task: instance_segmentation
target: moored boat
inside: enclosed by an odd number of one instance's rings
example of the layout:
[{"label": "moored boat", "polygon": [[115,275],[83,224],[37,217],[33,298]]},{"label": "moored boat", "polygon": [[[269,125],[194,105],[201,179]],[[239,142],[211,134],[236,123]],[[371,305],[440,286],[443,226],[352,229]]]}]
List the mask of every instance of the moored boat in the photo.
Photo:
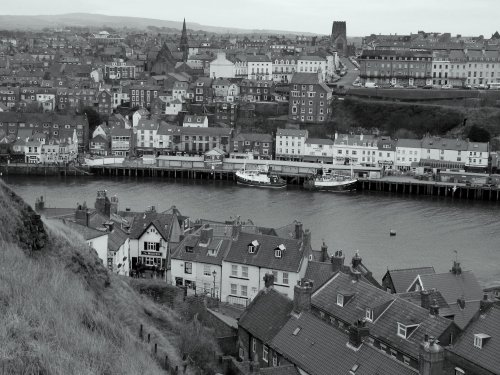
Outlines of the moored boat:
[{"label": "moored boat", "polygon": [[351,172],[351,176],[344,175],[331,173],[331,172],[324,168],[323,168],[321,172],[315,175],[309,177],[304,183],[304,187],[310,190],[325,191],[340,192],[344,192],[353,191],[357,189],[358,181]]},{"label": "moored boat", "polygon": [[262,167],[255,169],[247,169],[244,165],[244,168],[240,170],[235,173],[237,182],[239,184],[250,186],[260,187],[277,188],[282,188],[286,187],[286,181],[280,177],[275,173],[271,172],[268,167]]}]

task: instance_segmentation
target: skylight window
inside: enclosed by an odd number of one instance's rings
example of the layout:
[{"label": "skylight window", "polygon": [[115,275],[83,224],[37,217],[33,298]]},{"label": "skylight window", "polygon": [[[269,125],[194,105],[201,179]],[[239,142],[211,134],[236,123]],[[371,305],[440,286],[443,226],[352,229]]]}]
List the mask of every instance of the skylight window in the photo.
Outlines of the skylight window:
[{"label": "skylight window", "polygon": [[295,336],[297,336],[300,331],[301,331],[301,327],[297,327],[293,332],[292,334]]}]

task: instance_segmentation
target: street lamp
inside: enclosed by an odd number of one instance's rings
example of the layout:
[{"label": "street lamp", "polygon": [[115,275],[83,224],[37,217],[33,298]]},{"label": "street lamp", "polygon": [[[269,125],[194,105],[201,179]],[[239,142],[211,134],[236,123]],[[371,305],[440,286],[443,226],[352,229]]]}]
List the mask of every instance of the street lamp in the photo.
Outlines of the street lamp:
[{"label": "street lamp", "polygon": [[212,273],[214,281],[213,279],[213,290],[212,297],[215,298],[216,281],[216,277],[217,273],[215,269]]}]

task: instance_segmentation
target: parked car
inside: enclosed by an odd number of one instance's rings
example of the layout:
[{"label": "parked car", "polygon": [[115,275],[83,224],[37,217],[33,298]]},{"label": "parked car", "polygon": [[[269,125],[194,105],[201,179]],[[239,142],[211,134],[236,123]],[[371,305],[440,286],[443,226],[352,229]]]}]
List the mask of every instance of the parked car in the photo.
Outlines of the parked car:
[{"label": "parked car", "polygon": [[444,89],[452,89],[453,87],[453,86],[449,84],[444,84],[446,85],[442,85],[441,88]]},{"label": "parked car", "polygon": [[427,85],[423,86],[423,89],[433,89],[433,86],[431,85]]},{"label": "parked car", "polygon": [[377,88],[379,87],[376,83],[372,82],[366,82],[365,84],[365,88]]},{"label": "parked car", "polygon": [[390,86],[393,88],[404,88],[404,86],[400,84],[394,84]]},{"label": "parked car", "polygon": [[478,89],[486,89],[489,87],[485,84],[479,84],[478,87]]},{"label": "parked car", "polygon": [[472,86],[470,85],[464,85],[463,88],[467,90],[473,89],[472,88]]}]

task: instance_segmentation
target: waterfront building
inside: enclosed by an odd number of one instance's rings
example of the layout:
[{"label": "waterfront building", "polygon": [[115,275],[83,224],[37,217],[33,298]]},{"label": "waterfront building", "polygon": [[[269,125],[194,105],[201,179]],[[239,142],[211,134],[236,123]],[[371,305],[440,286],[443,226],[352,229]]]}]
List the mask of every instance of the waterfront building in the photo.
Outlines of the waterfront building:
[{"label": "waterfront building", "polygon": [[234,137],[233,146],[233,154],[238,154],[248,156],[250,153],[254,159],[272,159],[273,149],[273,139],[270,134],[248,133],[240,133]]},{"label": "waterfront building", "polygon": [[207,224],[202,226],[195,232],[187,235],[172,252],[171,261],[171,281],[173,285],[180,286],[184,286],[201,294],[209,295],[218,299],[221,295],[222,261],[231,245],[232,226],[224,226]]},{"label": "waterfront building", "polygon": [[231,150],[232,129],[228,128],[196,127],[182,127],[180,131],[180,136],[178,137],[174,136],[173,143],[174,151],[184,152],[188,154],[200,154],[211,150],[217,148],[228,154]]},{"label": "waterfront building", "polygon": [[130,228],[130,251],[131,263],[133,270],[138,263],[150,267],[156,267],[166,269],[170,260],[170,251],[180,242],[181,229],[176,215],[172,214],[158,213],[152,208],[148,211],[142,213],[122,212],[120,213],[126,219],[133,216],[132,224]]},{"label": "waterfront building", "polygon": [[311,239],[310,230],[302,231],[302,224],[296,222],[296,228],[292,237],[281,237],[242,231],[240,226],[234,229],[232,235],[232,244],[222,262],[222,274],[221,301],[246,306],[266,284],[265,275],[272,274],[274,278],[274,286],[276,290],[289,297],[293,297],[293,287],[299,279],[303,277],[306,271],[308,262],[312,258]]},{"label": "waterfront building", "polygon": [[132,141],[132,129],[127,129],[117,127],[110,129],[111,143],[111,154],[114,156],[126,156],[130,155],[131,151]]},{"label": "waterfront building", "polygon": [[470,170],[477,169],[485,172],[489,165],[489,143],[481,142],[475,142],[469,141],[467,144],[467,155],[465,159],[465,166]]},{"label": "waterfront building", "polygon": [[468,142],[460,139],[453,139],[437,137],[423,137],[421,145],[421,161],[427,165],[442,166],[448,165],[463,168],[465,167],[466,158],[468,157]]},{"label": "waterfront building", "polygon": [[334,152],[334,141],[330,139],[308,138],[305,142],[303,161],[320,162],[332,163],[335,157]]},{"label": "waterfront building", "polygon": [[376,154],[377,166],[382,167],[388,170],[395,169],[396,147],[396,142],[389,137],[383,136],[377,140],[378,153]]},{"label": "waterfront building", "polygon": [[432,84],[432,52],[428,51],[388,50],[364,50],[362,54],[358,59],[360,66],[359,71],[362,84],[369,82],[384,84],[396,84],[412,86],[423,86]]},{"label": "waterfront building", "polygon": [[377,161],[379,152],[377,144],[377,138],[372,135],[366,135],[362,134],[358,135],[348,134],[341,134],[335,133],[334,147],[335,163],[344,165],[348,164],[359,165],[369,167],[374,167],[378,165]]},{"label": "waterfront building", "polygon": [[94,155],[107,156],[111,151],[109,138],[106,137],[100,134],[98,134],[91,139],[89,149],[90,153]]},{"label": "waterfront building", "polygon": [[397,140],[396,145],[396,159],[395,161],[397,170],[408,171],[413,169],[417,166],[420,161],[421,157],[422,145],[422,141],[415,139],[401,139],[403,138]]},{"label": "waterfront building", "polygon": [[288,129],[282,129],[278,128],[276,134],[276,139],[275,146],[276,148],[275,157],[277,160],[281,160],[302,161],[305,153],[305,143],[308,137],[308,130]]},{"label": "waterfront building", "polygon": [[136,128],[136,151],[140,154],[154,154],[154,141],[159,127],[159,123],[154,120],[149,120],[141,119],[138,124]]},{"label": "waterfront building", "polygon": [[163,154],[172,152],[173,148],[174,136],[177,136],[177,138],[180,138],[180,132],[181,128],[178,126],[169,124],[162,122],[159,126],[156,135],[154,138],[154,148],[157,154]]},{"label": "waterfront building", "polygon": [[309,123],[325,123],[329,117],[330,111],[330,105],[332,98],[332,91],[324,82],[320,81],[321,72],[308,73],[297,72],[293,74],[290,87],[289,111],[288,116],[289,120],[296,122]]}]

